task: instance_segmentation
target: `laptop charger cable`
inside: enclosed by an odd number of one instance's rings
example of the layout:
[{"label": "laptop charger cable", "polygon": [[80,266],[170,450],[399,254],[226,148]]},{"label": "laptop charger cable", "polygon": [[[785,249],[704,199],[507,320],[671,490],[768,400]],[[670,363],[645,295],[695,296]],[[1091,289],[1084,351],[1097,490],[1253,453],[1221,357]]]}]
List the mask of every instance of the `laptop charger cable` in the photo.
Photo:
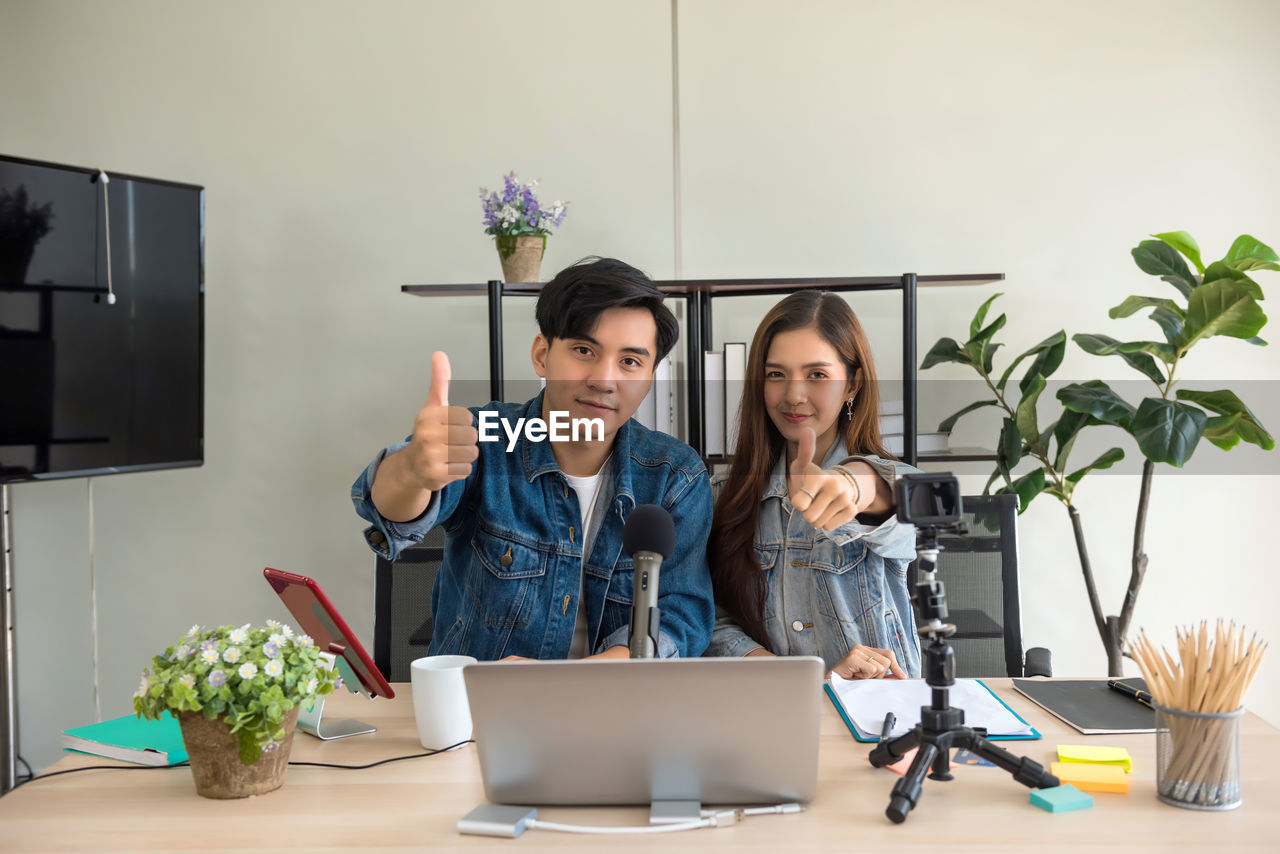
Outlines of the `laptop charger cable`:
[{"label": "laptop charger cable", "polygon": [[527,830],[539,829],[558,832],[607,835],[663,833],[731,826],[750,816],[770,814],[798,813],[804,810],[798,802],[772,806],[719,810],[701,810],[701,818],[683,822],[637,826],[592,826],[564,824],[536,819],[538,809],[530,807],[482,804],[458,821],[457,830],[462,834],[515,838]]}]

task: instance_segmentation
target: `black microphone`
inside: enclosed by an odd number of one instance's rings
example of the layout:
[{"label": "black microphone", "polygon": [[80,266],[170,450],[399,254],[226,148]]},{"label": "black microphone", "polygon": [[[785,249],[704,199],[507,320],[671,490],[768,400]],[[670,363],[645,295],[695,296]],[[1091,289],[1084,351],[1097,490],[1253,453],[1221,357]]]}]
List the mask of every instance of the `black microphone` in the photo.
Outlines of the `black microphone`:
[{"label": "black microphone", "polygon": [[663,560],[671,555],[675,544],[675,527],[669,513],[658,505],[647,504],[636,506],[626,521],[623,533],[623,550],[634,560],[634,575],[629,647],[631,658],[653,658],[657,655],[660,618],[660,610],[657,605],[660,567]]}]

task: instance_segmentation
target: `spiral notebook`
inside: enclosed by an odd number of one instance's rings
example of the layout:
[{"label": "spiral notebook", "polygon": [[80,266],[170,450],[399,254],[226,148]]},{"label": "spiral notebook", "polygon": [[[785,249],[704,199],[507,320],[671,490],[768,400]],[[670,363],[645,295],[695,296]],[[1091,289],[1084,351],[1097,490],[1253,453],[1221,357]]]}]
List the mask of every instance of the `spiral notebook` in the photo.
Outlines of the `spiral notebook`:
[{"label": "spiral notebook", "polygon": [[[845,680],[833,673],[824,689],[856,740],[863,742],[873,742],[879,740],[886,713],[893,712],[897,722],[888,735],[894,737],[904,734],[920,722],[922,707],[931,705],[931,687],[922,679],[906,680],[888,679]],[[949,692],[950,704],[965,711],[964,724],[970,727],[984,727],[991,740],[1039,739],[1042,735],[1014,712],[981,681],[974,679],[957,679]]]}]

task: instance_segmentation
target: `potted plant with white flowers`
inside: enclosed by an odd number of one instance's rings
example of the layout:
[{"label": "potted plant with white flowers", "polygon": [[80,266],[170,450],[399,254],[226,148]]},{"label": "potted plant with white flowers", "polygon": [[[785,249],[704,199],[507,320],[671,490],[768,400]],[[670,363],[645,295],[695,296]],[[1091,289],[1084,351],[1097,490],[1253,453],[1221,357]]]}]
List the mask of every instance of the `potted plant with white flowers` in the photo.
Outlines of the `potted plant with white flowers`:
[{"label": "potted plant with white flowers", "polygon": [[552,229],[560,226],[567,214],[567,203],[557,200],[546,206],[540,203],[535,194],[537,179],[522,184],[514,171],[504,176],[504,183],[501,191],[480,190],[486,233],[494,236],[503,270],[504,282],[538,282],[541,261],[545,252],[546,240]]},{"label": "potted plant with white flowers", "polygon": [[300,706],[309,708],[318,696],[329,693],[342,684],[331,657],[322,653],[308,636],[296,633],[288,626],[269,619],[265,627],[225,626],[203,630],[196,625],[174,645],[153,658],[134,697],[134,707],[140,717],[158,720],[167,709],[179,720],[198,794],[212,798],[238,798],[272,791],[282,786]]}]

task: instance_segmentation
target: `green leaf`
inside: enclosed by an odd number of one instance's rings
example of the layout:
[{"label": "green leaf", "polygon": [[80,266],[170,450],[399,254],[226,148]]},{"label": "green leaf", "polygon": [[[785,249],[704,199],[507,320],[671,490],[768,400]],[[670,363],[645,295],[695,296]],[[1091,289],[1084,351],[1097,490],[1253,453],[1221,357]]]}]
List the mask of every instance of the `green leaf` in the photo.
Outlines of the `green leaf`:
[{"label": "green leaf", "polygon": [[1240,271],[1255,269],[1280,270],[1280,257],[1268,246],[1247,234],[1240,235],[1232,245],[1223,261],[1229,266]]},{"label": "green leaf", "polygon": [[938,432],[950,432],[960,417],[970,412],[983,407],[999,405],[997,400],[985,400],[970,404],[967,406],[940,422],[937,429]]},{"label": "green leaf", "polygon": [[990,305],[994,300],[1002,295],[1002,293],[996,293],[988,299],[980,306],[971,322],[969,334],[971,339],[975,337],[981,329]]},{"label": "green leaf", "polygon": [[1157,398],[1145,398],[1132,419],[1132,433],[1137,440],[1140,449],[1147,458],[1155,462],[1164,462],[1180,467],[1190,458],[1203,433],[1208,418],[1202,410],[1184,403]]},{"label": "green leaf", "polygon": [[919,369],[924,370],[941,363],[950,362],[970,365],[974,364],[964,353],[958,343],[953,338],[946,337],[939,339],[926,355]]},{"label": "green leaf", "polygon": [[1024,441],[1039,450],[1039,432],[1036,406],[1040,395],[1046,386],[1046,382],[1043,376],[1036,375],[1032,379],[1030,386],[1016,408],[1016,426]]},{"label": "green leaf", "polygon": [[1201,285],[1217,281],[1227,280],[1236,281],[1256,300],[1262,301],[1264,297],[1261,286],[1244,272],[1233,268],[1223,262],[1219,261],[1211,264],[1205,272]]},{"label": "green leaf", "polygon": [[993,361],[996,350],[1001,346],[1003,346],[1002,342],[989,342],[988,346],[984,349],[982,357],[983,371],[985,375],[990,376],[993,369]]},{"label": "green leaf", "polygon": [[[997,479],[1001,477],[1003,473],[1002,469],[998,466],[996,470],[992,473],[983,489],[982,494],[985,495],[989,495],[991,486]],[[1006,481],[1008,480],[1006,476]]]},{"label": "green leaf", "polygon": [[1129,316],[1146,307],[1165,307],[1180,316],[1184,314],[1181,308],[1174,300],[1161,298],[1132,295],[1128,297],[1120,304],[1109,310],[1108,314],[1110,318],[1115,319]]},{"label": "green leaf", "polygon": [[1025,512],[1032,500],[1045,489],[1045,474],[1043,468],[1038,468],[1013,481],[1009,489],[1019,495],[1019,515]]},{"label": "green leaf", "polygon": [[1205,268],[1201,260],[1199,245],[1190,234],[1184,231],[1175,231],[1152,235],[1175,249],[1192,261],[1198,272],[1203,273]]},{"label": "green leaf", "polygon": [[1022,441],[1016,424],[1013,419],[1007,417],[1003,419],[998,449],[999,461],[1004,470],[1007,481],[1009,474],[1021,459]]},{"label": "green leaf", "polygon": [[1248,339],[1255,337],[1267,321],[1267,317],[1255,300],[1239,282],[1222,279],[1197,288],[1189,302],[1182,345],[1183,350],[1188,349],[1200,340],[1219,335]]},{"label": "green leaf", "polygon": [[1057,448],[1056,456],[1054,460],[1054,467],[1059,471],[1065,470],[1065,464],[1075,440],[1083,427],[1102,423],[1088,414],[1074,411],[1067,409],[1054,425],[1053,433]]},{"label": "green leaf", "polygon": [[1085,383],[1073,383],[1058,391],[1057,398],[1068,410],[1089,415],[1101,423],[1114,425],[1131,432],[1131,420],[1135,412],[1134,408],[1120,397],[1101,380],[1092,380]]},{"label": "green leaf", "polygon": [[1064,331],[1060,331],[1043,342],[1048,345],[1041,349],[1023,377],[1019,384],[1020,392],[1025,396],[1037,377],[1043,379],[1053,373],[1061,364],[1065,354],[1066,346],[1066,337]]},{"label": "green leaf", "polygon": [[1235,393],[1229,390],[1205,391],[1178,389],[1176,395],[1178,399],[1187,401],[1219,414],[1220,418],[1211,418],[1205,429],[1205,437],[1227,451],[1241,440],[1258,446],[1265,450],[1274,449],[1274,439]]},{"label": "green leaf", "polygon": [[1193,276],[1179,252],[1168,244],[1160,240],[1145,240],[1131,251],[1137,265],[1146,273],[1158,276],[1178,289],[1185,297],[1189,297],[1195,283]]},{"label": "green leaf", "polygon": [[964,345],[963,350],[970,360],[971,364],[984,366],[984,370],[988,370],[991,363],[991,356],[994,352],[994,347],[990,345],[991,339],[997,331],[1005,325],[1007,318],[1006,314],[1001,314],[990,324],[979,332]]},{"label": "green leaf", "polygon": [[1016,358],[1012,364],[1006,369],[997,386],[998,392],[1003,392],[1009,378],[1018,365],[1025,359],[1054,346],[1060,338],[1065,338],[1065,332],[1061,331],[1052,335],[1026,351]]},{"label": "green leaf", "polygon": [[[1150,355],[1142,352],[1127,352],[1120,348],[1130,346],[1106,335],[1080,333],[1072,336],[1072,340],[1088,353],[1095,355],[1118,355],[1131,366],[1158,384],[1162,384],[1166,381],[1163,373]],[[1157,342],[1129,342],[1140,347]]]},{"label": "green leaf", "polygon": [[1256,336],[1255,337],[1247,339],[1247,343],[1257,346],[1268,346],[1268,342],[1260,337]]},{"label": "green leaf", "polygon": [[1185,316],[1180,307],[1176,307],[1176,313],[1171,309],[1164,307],[1158,307],[1151,313],[1150,318],[1159,325],[1168,343],[1175,346],[1182,337],[1184,328]]},{"label": "green leaf", "polygon": [[1239,443],[1241,439],[1239,428],[1241,416],[1237,415],[1220,415],[1210,417],[1207,422],[1203,434],[1204,438],[1224,451],[1229,451]]},{"label": "green leaf", "polygon": [[1090,464],[1067,475],[1066,480],[1073,485],[1079,482],[1089,471],[1108,468],[1124,458],[1124,451],[1118,447],[1113,447],[1099,457]]},{"label": "green leaf", "polygon": [[1122,356],[1147,353],[1168,364],[1172,364],[1177,355],[1177,347],[1166,342],[1146,341],[1133,341],[1131,342],[1122,342],[1115,345],[1115,352]]}]

